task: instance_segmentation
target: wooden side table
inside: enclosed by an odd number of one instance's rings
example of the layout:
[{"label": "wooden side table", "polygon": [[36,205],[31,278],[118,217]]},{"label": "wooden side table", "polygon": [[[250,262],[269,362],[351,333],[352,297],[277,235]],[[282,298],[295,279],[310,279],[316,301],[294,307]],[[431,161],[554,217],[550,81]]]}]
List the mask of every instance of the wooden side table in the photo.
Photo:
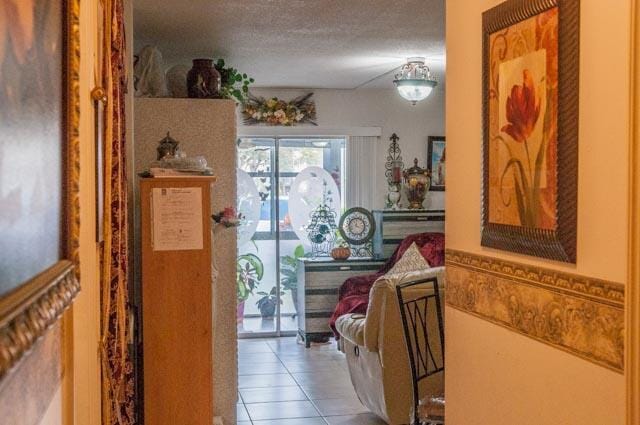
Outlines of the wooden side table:
[{"label": "wooden side table", "polygon": [[356,258],[343,261],[336,261],[329,257],[320,257],[315,259],[300,259],[298,270],[298,333],[305,343],[306,348],[310,347],[311,342],[318,342],[327,341],[333,334],[329,326],[329,320],[338,302],[338,290],[347,278],[360,275],[375,273],[384,265],[386,261],[369,258]]}]

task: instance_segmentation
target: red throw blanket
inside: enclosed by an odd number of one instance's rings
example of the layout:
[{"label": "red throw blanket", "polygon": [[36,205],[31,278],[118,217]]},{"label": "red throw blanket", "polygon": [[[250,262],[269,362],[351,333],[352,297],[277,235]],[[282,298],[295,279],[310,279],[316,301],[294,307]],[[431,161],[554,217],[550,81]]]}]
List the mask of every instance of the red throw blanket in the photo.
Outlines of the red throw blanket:
[{"label": "red throw blanket", "polygon": [[445,241],[444,234],[440,233],[421,233],[408,236],[401,242],[385,265],[377,272],[373,274],[352,277],[346,280],[339,289],[339,301],[330,320],[330,325],[337,340],[339,335],[335,327],[336,319],[344,314],[355,313],[366,314],[369,298],[369,292],[374,283],[378,278],[387,273],[402,256],[407,249],[415,242],[424,257],[431,267],[438,267],[444,265],[444,249]]}]

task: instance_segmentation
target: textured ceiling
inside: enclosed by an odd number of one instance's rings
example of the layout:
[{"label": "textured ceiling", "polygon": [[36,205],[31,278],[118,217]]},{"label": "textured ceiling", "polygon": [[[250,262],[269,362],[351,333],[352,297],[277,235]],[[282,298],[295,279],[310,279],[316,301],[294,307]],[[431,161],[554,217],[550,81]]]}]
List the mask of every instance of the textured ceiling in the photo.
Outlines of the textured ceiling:
[{"label": "textured ceiling", "polygon": [[[402,64],[409,56],[425,56],[429,65],[440,80],[444,80],[444,0],[181,0],[134,0],[134,38],[136,50],[147,44],[155,45],[160,49],[168,65],[179,63],[190,64],[190,59],[198,57],[223,57],[232,65],[254,77],[258,87],[353,88]],[[364,85],[368,88],[393,86],[391,74]]]}]

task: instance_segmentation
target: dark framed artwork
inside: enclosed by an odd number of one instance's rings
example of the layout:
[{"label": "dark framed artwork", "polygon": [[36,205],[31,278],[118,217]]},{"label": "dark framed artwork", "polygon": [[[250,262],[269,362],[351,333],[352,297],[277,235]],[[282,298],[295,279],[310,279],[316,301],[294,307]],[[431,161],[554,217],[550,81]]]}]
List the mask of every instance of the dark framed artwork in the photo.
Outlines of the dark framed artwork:
[{"label": "dark framed artwork", "polygon": [[576,261],[578,141],[579,27],[579,0],[509,0],[483,13],[483,166],[482,245],[514,252],[571,263]]},{"label": "dark framed artwork", "polygon": [[446,140],[444,136],[429,136],[427,144],[427,169],[429,170],[431,177],[430,191],[445,191],[446,171]]},{"label": "dark framed artwork", "polygon": [[21,0],[7,5],[0,13],[13,15],[16,19],[6,19],[0,35],[0,128],[3,140],[0,144],[0,280],[0,382],[7,374],[58,319],[79,291],[78,257],[79,233],[79,0]]}]

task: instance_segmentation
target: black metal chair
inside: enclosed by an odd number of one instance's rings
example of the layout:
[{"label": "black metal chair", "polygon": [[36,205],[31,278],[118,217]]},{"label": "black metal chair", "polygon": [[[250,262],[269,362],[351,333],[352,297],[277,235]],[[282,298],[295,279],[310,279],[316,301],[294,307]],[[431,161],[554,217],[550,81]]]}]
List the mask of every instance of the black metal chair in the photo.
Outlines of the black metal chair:
[{"label": "black metal chair", "polygon": [[[444,327],[438,281],[435,277],[398,284],[396,289],[410,365],[412,379],[414,404],[412,415],[412,425],[431,425],[444,424],[444,394],[424,394],[426,403],[420,406],[420,382],[428,377],[440,373],[444,373]],[[437,321],[437,329],[429,325],[429,319],[434,320],[434,314]]]}]

